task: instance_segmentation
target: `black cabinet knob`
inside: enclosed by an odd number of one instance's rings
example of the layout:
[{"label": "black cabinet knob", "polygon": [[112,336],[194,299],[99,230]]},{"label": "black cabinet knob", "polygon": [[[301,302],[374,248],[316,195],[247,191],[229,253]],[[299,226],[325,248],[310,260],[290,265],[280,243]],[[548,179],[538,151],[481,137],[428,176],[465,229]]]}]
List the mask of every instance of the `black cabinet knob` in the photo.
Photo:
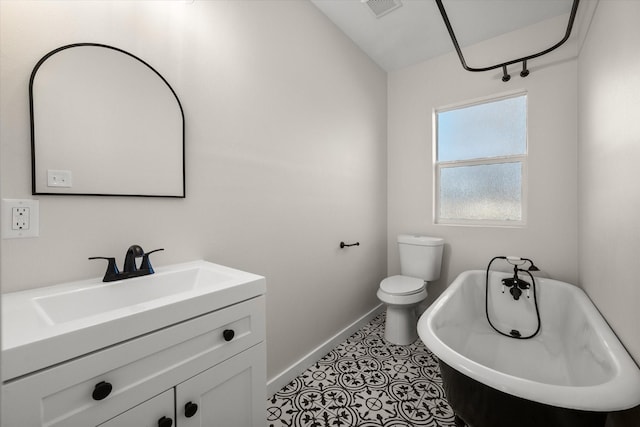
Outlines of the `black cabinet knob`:
[{"label": "black cabinet knob", "polygon": [[230,329],[227,329],[223,331],[223,336],[225,340],[226,341],[230,341],[234,338],[235,334],[234,330]]},{"label": "black cabinet knob", "polygon": [[158,427],[170,427],[174,424],[173,423],[172,419],[165,416],[164,416],[158,420]]},{"label": "black cabinet knob", "polygon": [[112,386],[109,382],[101,381],[95,385],[94,390],[92,394],[92,398],[97,401],[102,400],[108,396],[111,392],[112,390]]},{"label": "black cabinet knob", "polygon": [[185,417],[190,418],[194,416],[197,412],[198,408],[198,405],[190,401],[191,402],[186,403],[185,405],[185,409],[184,411]]}]

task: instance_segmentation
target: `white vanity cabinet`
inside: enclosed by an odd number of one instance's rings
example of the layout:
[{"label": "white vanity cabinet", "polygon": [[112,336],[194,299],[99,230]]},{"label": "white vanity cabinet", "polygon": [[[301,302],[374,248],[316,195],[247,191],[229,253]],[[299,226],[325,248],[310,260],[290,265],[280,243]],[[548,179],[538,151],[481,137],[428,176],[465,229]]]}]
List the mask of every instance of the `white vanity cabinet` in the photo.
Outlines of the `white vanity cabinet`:
[{"label": "white vanity cabinet", "polygon": [[[266,400],[265,299],[262,294],[98,350],[58,364],[4,381],[2,393],[2,427],[80,427],[95,426],[118,427],[186,427],[190,426],[255,427],[264,425]],[[185,405],[190,406],[185,414]]]}]

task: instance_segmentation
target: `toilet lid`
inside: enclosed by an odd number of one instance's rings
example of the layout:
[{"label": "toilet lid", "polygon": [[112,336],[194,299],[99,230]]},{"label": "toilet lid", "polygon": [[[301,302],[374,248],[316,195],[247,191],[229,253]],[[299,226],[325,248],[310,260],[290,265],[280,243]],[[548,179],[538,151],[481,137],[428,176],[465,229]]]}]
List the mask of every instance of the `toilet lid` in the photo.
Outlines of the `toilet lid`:
[{"label": "toilet lid", "polygon": [[420,292],[424,287],[425,283],[422,279],[406,276],[398,275],[389,277],[383,280],[380,285],[380,289],[388,294],[401,295],[408,295]]}]

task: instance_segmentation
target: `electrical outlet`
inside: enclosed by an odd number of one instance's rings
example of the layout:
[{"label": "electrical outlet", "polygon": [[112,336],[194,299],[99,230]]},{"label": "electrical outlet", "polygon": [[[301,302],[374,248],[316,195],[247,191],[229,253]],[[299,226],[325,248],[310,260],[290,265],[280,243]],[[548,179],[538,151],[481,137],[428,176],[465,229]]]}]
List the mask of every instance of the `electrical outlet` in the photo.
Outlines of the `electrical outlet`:
[{"label": "electrical outlet", "polygon": [[12,220],[11,224],[12,226],[12,230],[28,230],[30,227],[30,207],[12,207]]},{"label": "electrical outlet", "polygon": [[39,201],[31,199],[2,199],[2,239],[35,237],[39,237]]}]

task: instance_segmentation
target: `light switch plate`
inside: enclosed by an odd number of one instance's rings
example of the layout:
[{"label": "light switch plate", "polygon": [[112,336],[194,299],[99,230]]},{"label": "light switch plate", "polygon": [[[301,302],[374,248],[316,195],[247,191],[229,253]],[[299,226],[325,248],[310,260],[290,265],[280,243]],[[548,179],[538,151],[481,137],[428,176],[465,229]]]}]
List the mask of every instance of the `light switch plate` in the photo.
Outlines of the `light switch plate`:
[{"label": "light switch plate", "polygon": [[64,187],[68,188],[72,187],[72,172],[68,170],[47,170],[47,187]]},{"label": "light switch plate", "polygon": [[37,237],[39,236],[39,201],[32,199],[2,199],[2,239]]}]

